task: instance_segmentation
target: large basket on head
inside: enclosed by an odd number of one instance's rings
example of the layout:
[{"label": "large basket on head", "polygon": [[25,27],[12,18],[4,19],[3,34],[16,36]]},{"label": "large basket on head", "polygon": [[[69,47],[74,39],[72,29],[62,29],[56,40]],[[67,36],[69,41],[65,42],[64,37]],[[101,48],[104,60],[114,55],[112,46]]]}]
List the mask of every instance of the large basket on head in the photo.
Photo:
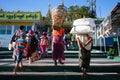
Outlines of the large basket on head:
[{"label": "large basket on head", "polygon": [[57,5],[54,9],[53,7],[52,14],[52,25],[55,26],[61,27],[65,19],[67,14],[67,11],[65,7],[66,6],[60,5],[58,7]]}]

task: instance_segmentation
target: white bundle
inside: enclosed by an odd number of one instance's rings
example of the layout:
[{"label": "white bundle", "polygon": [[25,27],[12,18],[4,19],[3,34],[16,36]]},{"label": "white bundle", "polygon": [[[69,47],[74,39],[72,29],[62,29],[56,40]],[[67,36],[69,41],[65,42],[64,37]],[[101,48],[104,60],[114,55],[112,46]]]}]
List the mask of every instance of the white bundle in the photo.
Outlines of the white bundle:
[{"label": "white bundle", "polygon": [[73,25],[76,26],[88,26],[95,27],[95,23],[93,19],[91,18],[80,18],[82,19],[78,19],[73,22]]},{"label": "white bundle", "polygon": [[70,33],[75,34],[84,34],[93,32],[93,27],[95,27],[95,23],[93,19],[91,18],[80,18],[82,19],[78,19],[73,22],[73,26],[70,32]]},{"label": "white bundle", "polygon": [[81,34],[90,33],[94,31],[89,27],[91,26],[75,26],[77,27],[72,27],[71,31],[70,32],[70,33],[75,34]]}]

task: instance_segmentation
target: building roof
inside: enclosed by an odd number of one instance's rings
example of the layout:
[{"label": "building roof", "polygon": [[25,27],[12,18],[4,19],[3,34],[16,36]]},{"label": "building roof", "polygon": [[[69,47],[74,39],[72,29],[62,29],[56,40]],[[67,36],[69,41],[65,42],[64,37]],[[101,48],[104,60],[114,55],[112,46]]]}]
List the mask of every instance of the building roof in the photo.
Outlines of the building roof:
[{"label": "building roof", "polygon": [[120,3],[117,3],[117,4],[111,12],[110,14],[111,16],[111,21],[112,23],[110,24],[115,25],[120,25]]}]

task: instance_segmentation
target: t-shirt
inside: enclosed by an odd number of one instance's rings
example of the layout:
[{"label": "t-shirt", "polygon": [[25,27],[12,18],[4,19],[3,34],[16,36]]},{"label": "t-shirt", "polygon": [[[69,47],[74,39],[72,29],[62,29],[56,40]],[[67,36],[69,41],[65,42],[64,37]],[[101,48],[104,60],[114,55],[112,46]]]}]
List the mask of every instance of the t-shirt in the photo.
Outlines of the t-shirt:
[{"label": "t-shirt", "polygon": [[27,44],[26,40],[22,39],[18,39],[15,43],[15,51],[20,52],[24,52],[25,48],[26,48],[26,44]]},{"label": "t-shirt", "polygon": [[[83,34],[78,34],[77,33],[76,38],[78,37],[82,43],[85,43],[88,39],[87,35]],[[91,48],[91,43],[89,43],[86,47],[85,45],[85,49],[90,50]],[[91,36],[90,33],[89,35]]]},{"label": "t-shirt", "polygon": [[53,36],[63,36],[64,34],[64,28],[59,29],[61,30],[54,30],[54,28],[52,32]]},{"label": "t-shirt", "polygon": [[46,45],[47,47],[48,43],[48,37],[46,36],[41,36],[40,39],[40,45]]}]

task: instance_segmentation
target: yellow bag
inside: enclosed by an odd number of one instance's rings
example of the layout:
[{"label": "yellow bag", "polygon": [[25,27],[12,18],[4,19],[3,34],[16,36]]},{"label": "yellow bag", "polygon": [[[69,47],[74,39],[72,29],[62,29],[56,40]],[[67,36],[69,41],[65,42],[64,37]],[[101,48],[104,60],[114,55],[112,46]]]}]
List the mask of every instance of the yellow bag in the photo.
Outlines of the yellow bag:
[{"label": "yellow bag", "polygon": [[12,48],[12,44],[10,42],[8,48],[10,51]]}]

